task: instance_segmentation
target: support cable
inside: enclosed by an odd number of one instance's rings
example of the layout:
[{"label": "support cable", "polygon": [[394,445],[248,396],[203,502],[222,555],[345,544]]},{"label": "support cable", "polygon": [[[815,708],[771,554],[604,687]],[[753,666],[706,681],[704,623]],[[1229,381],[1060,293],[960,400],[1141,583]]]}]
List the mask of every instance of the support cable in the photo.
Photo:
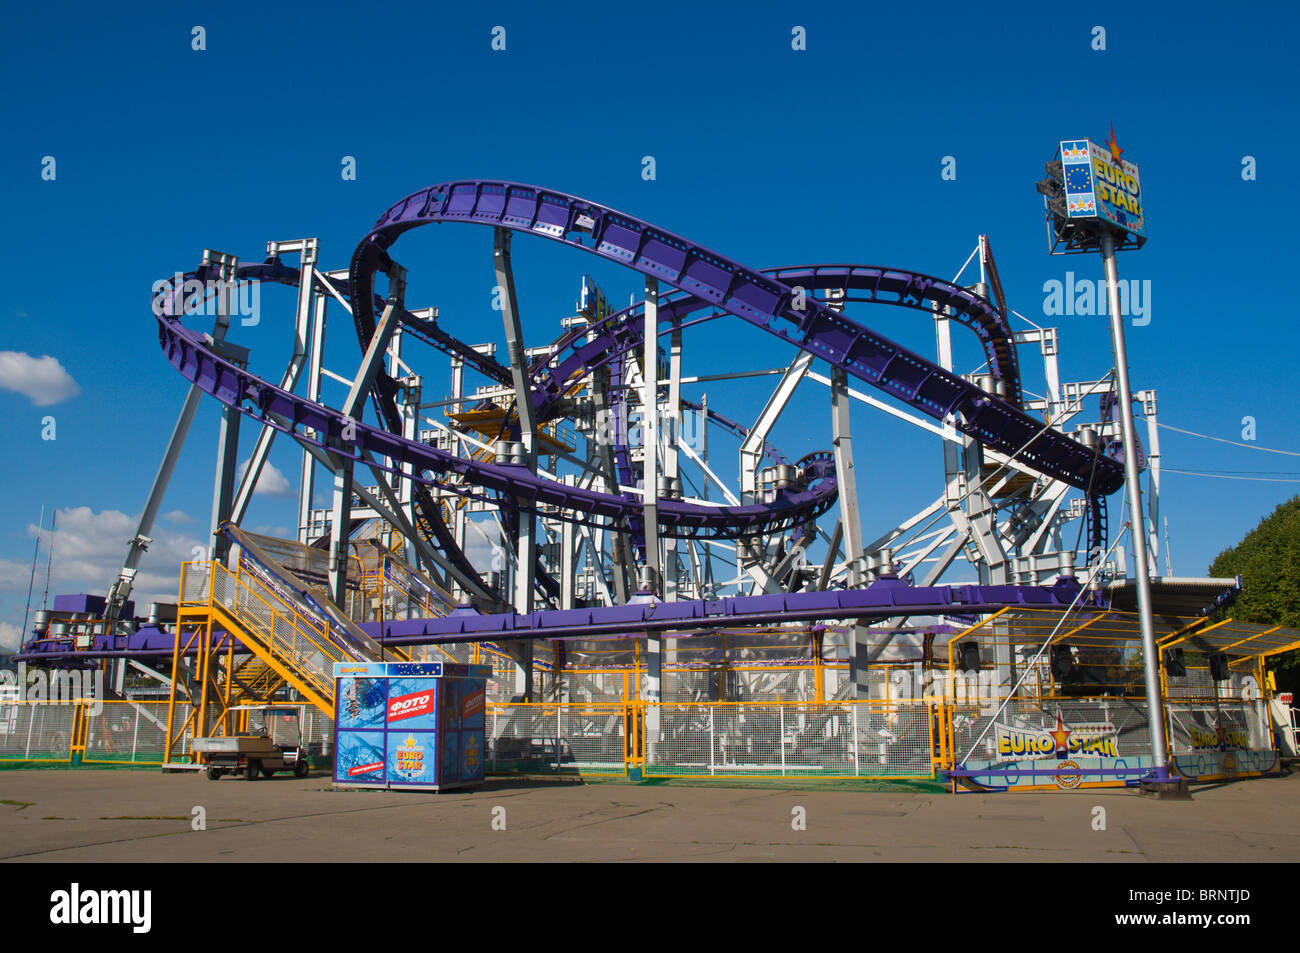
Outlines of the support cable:
[{"label": "support cable", "polygon": [[[1028,676],[1062,627],[1087,589],[1082,586],[1076,596],[1033,658],[1024,667],[1024,671],[987,724],[972,744],[966,755],[957,763],[964,764],[978,746]],[[1101,561],[1103,565],[1131,527],[1131,523],[1126,522],[1114,542]]]}]

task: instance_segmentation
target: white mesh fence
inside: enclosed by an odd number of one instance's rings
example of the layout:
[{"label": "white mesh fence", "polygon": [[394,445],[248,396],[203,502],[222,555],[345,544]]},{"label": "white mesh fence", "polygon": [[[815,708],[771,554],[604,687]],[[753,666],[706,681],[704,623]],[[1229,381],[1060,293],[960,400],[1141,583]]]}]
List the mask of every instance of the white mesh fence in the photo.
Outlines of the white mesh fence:
[{"label": "white mesh fence", "polygon": [[182,604],[193,604],[206,603],[208,597],[209,565],[206,561],[197,563],[184,563],[182,566],[180,596]]},{"label": "white mesh fence", "polygon": [[[164,759],[169,704],[164,701],[136,702],[104,702],[98,714],[91,705],[85,707],[86,729],[86,745],[83,759],[90,762],[161,763]],[[177,728],[189,717],[190,705],[177,704],[175,714]],[[189,736],[184,732],[172,757],[188,754]]]},{"label": "white mesh fence", "polygon": [[66,761],[70,760],[75,724],[75,705],[34,702],[0,704],[0,761]]},{"label": "white mesh fence", "polygon": [[520,704],[502,705],[488,704],[486,725],[487,751],[486,767],[489,772],[575,770],[591,773],[624,774],[628,752],[626,742],[628,708],[621,705]]},{"label": "white mesh fence", "polygon": [[665,704],[647,707],[644,773],[648,775],[675,776],[689,775],[855,777],[933,777],[933,720],[930,706],[923,703],[829,702],[792,704]]}]

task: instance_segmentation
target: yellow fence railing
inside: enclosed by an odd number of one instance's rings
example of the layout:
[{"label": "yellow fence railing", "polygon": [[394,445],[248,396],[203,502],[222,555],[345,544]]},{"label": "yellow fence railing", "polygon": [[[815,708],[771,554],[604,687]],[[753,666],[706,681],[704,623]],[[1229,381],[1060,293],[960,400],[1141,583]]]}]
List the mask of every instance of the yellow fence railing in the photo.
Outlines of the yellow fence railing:
[{"label": "yellow fence railing", "polygon": [[633,700],[622,702],[565,702],[495,703],[487,705],[488,771],[521,770],[569,771],[580,774],[625,775],[635,768],[645,777],[702,777],[769,778],[776,777],[934,779],[940,769],[950,765],[952,745],[946,728],[950,719],[949,706],[940,703],[861,700],[827,702],[716,702],[684,703]]},{"label": "yellow fence railing", "polygon": [[[0,703],[0,762],[25,762],[162,765],[166,746],[168,706],[167,700],[135,701],[82,698],[64,702],[22,701]],[[182,747],[182,753],[188,753],[188,738]]]}]

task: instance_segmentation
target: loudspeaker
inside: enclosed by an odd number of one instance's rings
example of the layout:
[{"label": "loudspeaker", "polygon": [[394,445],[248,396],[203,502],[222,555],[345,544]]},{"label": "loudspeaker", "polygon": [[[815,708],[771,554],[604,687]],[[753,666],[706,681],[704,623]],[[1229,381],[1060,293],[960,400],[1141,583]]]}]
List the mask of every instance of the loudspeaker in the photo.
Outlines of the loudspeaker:
[{"label": "loudspeaker", "polygon": [[1212,676],[1215,681],[1220,681],[1227,680],[1230,676],[1227,656],[1223,653],[1211,653],[1209,656],[1209,666]]},{"label": "loudspeaker", "polygon": [[1167,677],[1185,677],[1187,673],[1184,658],[1184,651],[1182,647],[1176,647],[1164,651],[1164,662]]},{"label": "loudspeaker", "polygon": [[1074,669],[1074,661],[1071,646],[1062,644],[1052,646],[1050,650],[1050,664],[1053,677],[1059,680],[1063,680],[1069,677]]},{"label": "loudspeaker", "polygon": [[968,641],[959,644],[959,652],[958,667],[963,673],[978,672],[981,664],[979,643],[974,641]]}]

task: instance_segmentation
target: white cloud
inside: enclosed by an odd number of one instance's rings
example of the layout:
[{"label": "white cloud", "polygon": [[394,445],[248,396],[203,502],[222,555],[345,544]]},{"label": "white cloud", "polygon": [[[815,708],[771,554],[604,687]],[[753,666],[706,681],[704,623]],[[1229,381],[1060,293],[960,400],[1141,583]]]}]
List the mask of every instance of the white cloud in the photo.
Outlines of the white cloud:
[{"label": "white cloud", "polygon": [[20,650],[21,636],[19,626],[8,622],[0,622],[0,656],[14,654]]},{"label": "white cloud", "polygon": [[500,534],[494,522],[483,520],[468,519],[467,526],[472,531],[466,534],[465,554],[473,566],[481,572],[504,569],[510,558],[500,538]]},{"label": "white cloud", "polygon": [[[88,507],[58,509],[57,526],[53,542],[53,563],[50,586],[50,594],[81,592],[105,595],[127,555],[128,544],[135,532],[138,518],[115,510],[93,511]],[[145,610],[149,601],[176,602],[180,563],[196,558],[195,549],[206,551],[206,545],[195,536],[155,528],[149,549],[141,559],[132,595],[139,613]],[[50,545],[48,529],[40,530],[33,524],[28,527],[29,536],[42,535],[42,558]]]},{"label": "white cloud", "polygon": [[[268,460],[263,463],[255,490],[255,494],[273,497],[285,498],[295,496],[295,491],[285,475]],[[248,467],[249,461],[245,460],[238,468],[238,475],[241,481]]]},{"label": "white cloud", "polygon": [[194,522],[194,518],[183,511],[177,510],[173,510],[163,514],[163,519],[176,524],[186,524]]},{"label": "white cloud", "polygon": [[0,592],[15,591],[25,591],[31,580],[31,564],[16,560],[0,558]]},{"label": "white cloud", "polygon": [[10,351],[0,351],[0,389],[11,390],[29,397],[36,406],[49,406],[81,394],[81,388],[56,358],[48,355],[37,358],[24,352]]}]

